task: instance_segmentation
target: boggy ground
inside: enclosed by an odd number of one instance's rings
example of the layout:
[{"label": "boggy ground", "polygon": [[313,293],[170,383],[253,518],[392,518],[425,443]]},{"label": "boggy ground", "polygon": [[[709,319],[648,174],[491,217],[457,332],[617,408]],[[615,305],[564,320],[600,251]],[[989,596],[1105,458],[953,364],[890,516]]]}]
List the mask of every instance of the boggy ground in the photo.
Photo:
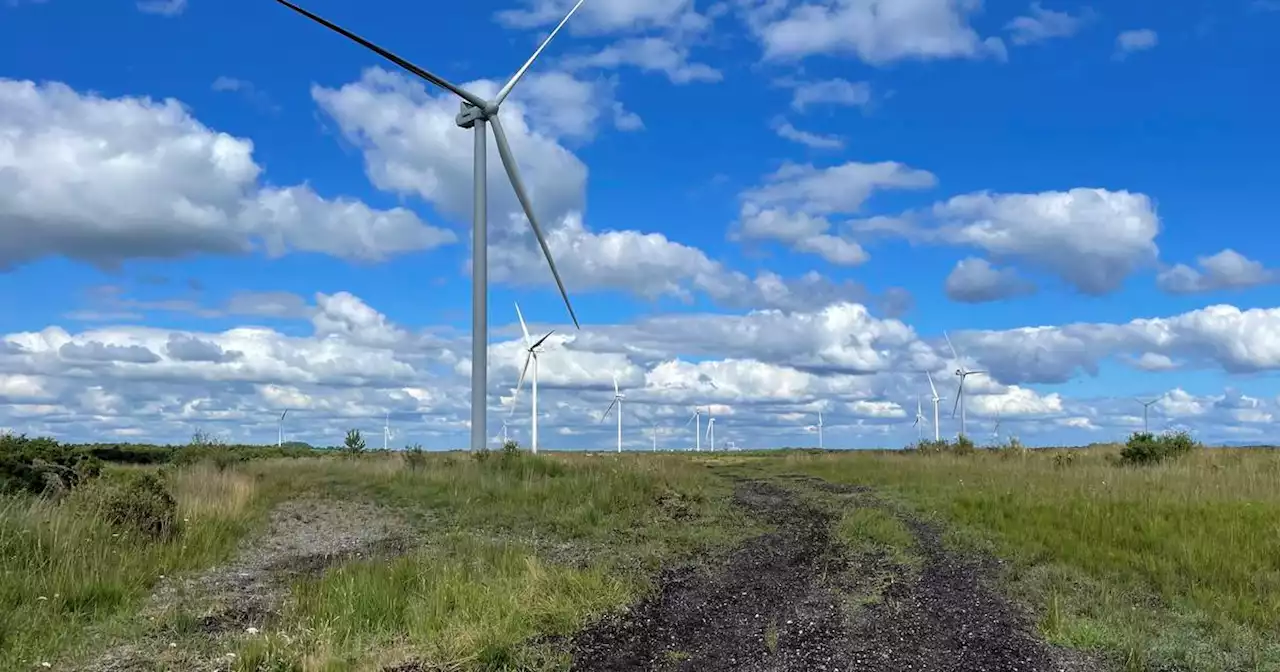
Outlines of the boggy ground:
[{"label": "boggy ground", "polygon": [[[901,511],[892,510],[913,535],[921,566],[911,568],[880,553],[858,553],[842,545],[832,534],[835,511],[850,507],[886,507],[868,491],[798,476],[792,483],[817,492],[809,497],[769,481],[745,480],[737,485],[734,502],[776,526],[776,530],[747,540],[714,569],[688,566],[667,570],[660,578],[657,591],[623,615],[598,622],[575,637],[572,670],[841,671],[1037,672],[1097,670],[1097,663],[1046,645],[1034,633],[1021,611],[989,587],[990,566],[944,549],[937,529]],[[882,587],[876,595],[864,595],[870,576]]]}]

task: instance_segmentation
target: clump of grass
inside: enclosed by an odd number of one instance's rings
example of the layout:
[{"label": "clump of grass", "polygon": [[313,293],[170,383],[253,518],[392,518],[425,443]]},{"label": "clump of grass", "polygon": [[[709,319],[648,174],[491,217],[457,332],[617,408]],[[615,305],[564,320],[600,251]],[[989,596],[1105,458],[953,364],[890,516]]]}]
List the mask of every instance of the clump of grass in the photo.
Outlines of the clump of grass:
[{"label": "clump of grass", "polygon": [[836,536],[852,551],[859,554],[872,553],[881,554],[894,563],[906,566],[915,566],[919,560],[916,550],[916,541],[914,535],[900,519],[882,508],[859,507],[846,510],[841,516],[834,529]]}]

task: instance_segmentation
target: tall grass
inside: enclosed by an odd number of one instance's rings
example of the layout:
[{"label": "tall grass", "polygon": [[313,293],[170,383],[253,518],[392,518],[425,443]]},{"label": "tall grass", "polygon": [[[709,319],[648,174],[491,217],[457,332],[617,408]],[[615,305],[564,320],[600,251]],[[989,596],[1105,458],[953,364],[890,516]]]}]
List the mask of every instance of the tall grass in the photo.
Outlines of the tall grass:
[{"label": "tall grass", "polygon": [[890,490],[917,507],[958,525],[961,541],[989,543],[993,551],[1016,560],[1015,587],[1041,611],[1045,633],[1060,642],[1112,650],[1137,669],[1158,663],[1184,665],[1197,670],[1280,669],[1280,531],[1280,454],[1269,451],[1222,450],[1202,451],[1178,461],[1142,468],[1117,466],[1111,450],[1074,451],[1069,463],[1049,451],[1015,459],[985,453],[967,457],[878,454],[787,457],[777,468],[802,470],[832,480],[869,484]]},{"label": "tall grass", "polygon": [[159,576],[211,564],[225,558],[249,526],[255,491],[252,478],[234,471],[218,471],[197,466],[178,471],[173,479],[174,493],[185,519],[180,536],[159,543],[112,527],[98,508],[93,486],[86,486],[60,502],[34,497],[7,497],[0,499],[0,669],[27,668],[85,644],[91,631],[104,637],[127,632],[138,626],[131,618]]}]

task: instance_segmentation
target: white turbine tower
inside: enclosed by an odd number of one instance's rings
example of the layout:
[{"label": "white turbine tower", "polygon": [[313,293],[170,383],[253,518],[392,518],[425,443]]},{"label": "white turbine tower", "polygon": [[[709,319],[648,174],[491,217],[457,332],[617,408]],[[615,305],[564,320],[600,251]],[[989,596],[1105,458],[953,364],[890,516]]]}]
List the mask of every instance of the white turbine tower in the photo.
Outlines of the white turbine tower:
[{"label": "white turbine tower", "polygon": [[283,424],[285,417],[290,409],[285,409],[281,414],[278,420],[278,448],[282,447],[283,437]]},{"label": "white turbine tower", "polygon": [[959,408],[961,423],[960,435],[967,436],[966,427],[966,420],[964,396],[964,385],[965,381],[969,375],[980,374],[986,373],[984,371],[970,370],[966,369],[960,357],[952,344],[946,331],[944,329],[944,335],[958,367],[954,374],[960,378],[958,387],[957,396],[952,416],[955,417],[956,409]]},{"label": "white turbine tower", "polygon": [[1144,406],[1143,414],[1143,433],[1149,433],[1148,424],[1148,413],[1150,406],[1163,399],[1165,395],[1161,395],[1161,396],[1154,398],[1149,401],[1145,401],[1141,399],[1135,399]]},{"label": "white turbine tower", "polygon": [[538,360],[539,348],[554,332],[554,329],[535,342],[532,339],[517,302],[515,306],[522,331],[526,353],[523,366],[513,398],[510,414],[514,414],[516,405],[515,400],[518,396],[531,362],[533,366],[533,373],[531,381],[531,440],[530,449],[533,454],[537,454],[538,446],[538,389],[539,371]]},{"label": "white turbine tower", "polygon": [[707,428],[707,435],[709,446],[711,451],[715,451],[714,427],[716,418],[712,417],[709,417]]},{"label": "white turbine tower", "polygon": [[922,434],[923,428],[920,424],[926,419],[922,412],[922,404],[920,396],[917,394],[917,411],[913,425],[917,428],[918,440],[922,440]]},{"label": "white turbine tower", "polygon": [[392,433],[389,427],[389,412],[384,417],[384,430],[383,434],[384,440],[383,451],[388,450],[388,444],[389,440],[392,436]]},{"label": "white turbine tower", "polygon": [[620,392],[616,375],[613,375],[613,381],[615,392],[612,402],[601,417],[600,422],[605,419],[615,406],[617,407],[617,452],[622,453],[622,400],[626,397]]},{"label": "white turbine tower", "polygon": [[487,439],[487,286],[488,276],[487,253],[487,209],[486,124],[491,125],[501,162],[544,255],[575,326],[580,327],[522,181],[498,113],[501,105],[535,60],[583,3],[579,0],[533,53],[491,100],[487,101],[365,39],[286,0],[277,0],[281,4],[366,47],[412,74],[461,98],[461,110],[454,121],[460,128],[474,129],[474,174],[472,265],[472,343],[470,448],[474,451],[484,450]]},{"label": "white turbine tower", "polygon": [[690,423],[695,423],[695,452],[700,452],[701,436],[701,425],[700,421],[701,413],[701,408],[695,406],[694,412],[686,423],[686,428]]},{"label": "white turbine tower", "polygon": [[652,426],[653,452],[658,452],[657,443],[658,427],[657,423],[653,423]]},{"label": "white turbine tower", "polygon": [[824,450],[823,427],[824,427],[822,414],[820,411],[817,413],[818,419],[816,427],[817,427],[819,450]]},{"label": "white turbine tower", "polygon": [[934,439],[935,443],[940,441],[939,405],[939,403],[944,397],[939,396],[930,373],[926,372],[929,382],[931,390],[931,401],[933,405],[933,413],[934,417],[933,421],[935,438]]}]

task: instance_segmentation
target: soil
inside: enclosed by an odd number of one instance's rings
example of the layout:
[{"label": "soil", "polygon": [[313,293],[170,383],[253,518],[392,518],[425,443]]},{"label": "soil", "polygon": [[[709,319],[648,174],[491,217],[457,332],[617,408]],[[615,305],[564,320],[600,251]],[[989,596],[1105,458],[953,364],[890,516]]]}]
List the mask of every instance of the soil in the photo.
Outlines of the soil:
[{"label": "soil", "polygon": [[220,672],[231,668],[232,658],[216,652],[218,642],[250,634],[250,628],[261,631],[277,618],[294,580],[323,573],[325,569],[350,560],[398,555],[412,548],[410,527],[392,512],[370,504],[313,499],[287,501],[272,511],[267,529],[260,535],[245,540],[230,563],[193,576],[165,577],[158,582],[142,615],[160,626],[143,641],[113,648],[80,669],[86,672],[135,672],[179,669],[194,672]]},{"label": "soil", "polygon": [[[574,637],[573,671],[723,671],[1010,672],[1091,672],[1102,669],[1099,663],[1077,653],[1059,651],[1039,640],[1023,612],[991,588],[994,562],[967,558],[944,548],[936,528],[901,511],[886,507],[906,523],[915,537],[923,565],[915,571],[893,564],[883,556],[852,557],[831,535],[832,510],[770,482],[746,481],[739,483],[734,500],[747,511],[775,525],[777,529],[744,542],[714,569],[690,565],[664,572],[655,593],[621,615],[598,622]],[[886,506],[865,489],[835,485],[805,476],[792,481],[826,493],[843,495],[843,506]],[[859,585],[861,574],[891,577],[879,598],[861,609],[851,609],[846,596]]]}]

